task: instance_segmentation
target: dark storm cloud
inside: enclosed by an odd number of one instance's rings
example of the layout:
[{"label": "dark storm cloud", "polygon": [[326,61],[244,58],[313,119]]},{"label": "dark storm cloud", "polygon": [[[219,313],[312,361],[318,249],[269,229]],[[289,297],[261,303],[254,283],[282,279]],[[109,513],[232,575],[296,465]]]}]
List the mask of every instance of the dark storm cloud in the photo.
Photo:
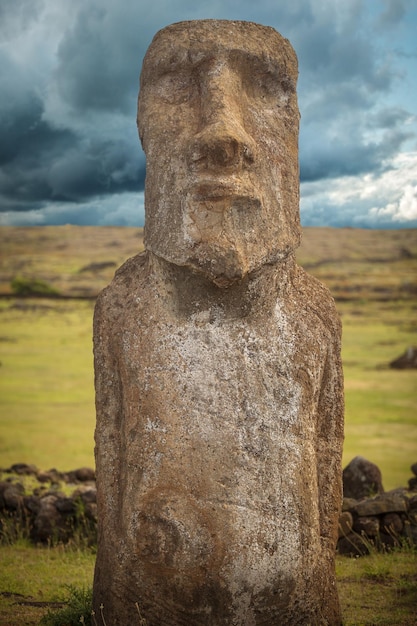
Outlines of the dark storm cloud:
[{"label": "dark storm cloud", "polygon": [[[25,63],[20,63],[13,49],[0,48],[0,80],[2,87],[2,98],[0,102],[0,211],[25,211],[47,205],[49,201],[82,202],[92,197],[143,189],[145,164],[135,129],[135,107],[140,59],[133,43],[134,27],[130,26],[132,59],[125,55],[129,48],[127,33],[128,18],[120,17],[119,24],[105,12],[97,10],[90,1],[82,5],[73,24],[63,29],[56,51],[55,64],[43,73],[40,59],[25,58]],[[31,15],[27,0],[7,1],[0,10],[12,35],[21,32],[25,35],[30,25],[39,15],[42,4],[34,0]],[[111,111],[113,118],[104,120],[101,113]],[[131,132],[124,132],[124,124]],[[41,79],[48,73],[44,84]]]},{"label": "dark storm cloud", "polygon": [[[302,182],[338,177],[346,175],[350,176],[372,172],[376,173],[384,171],[386,161],[395,156],[405,142],[415,135],[407,130],[407,122],[412,119],[409,113],[399,108],[392,108],[384,109],[374,115],[370,114],[359,123],[352,107],[343,120],[326,121],[322,116],[302,128],[300,135],[300,176]],[[372,134],[373,140],[368,139],[368,128],[379,132]]]},{"label": "dark storm cloud", "polygon": [[34,20],[38,18],[41,10],[41,3],[37,0],[3,0],[0,4],[0,41],[4,42],[12,39],[20,33],[26,31]]},{"label": "dark storm cloud", "polygon": [[140,44],[141,40],[140,33],[131,15],[120,10],[116,13],[109,8],[100,8],[87,3],[82,6],[74,27],[66,33],[58,49],[58,64],[55,73],[58,90],[65,103],[74,109],[84,112],[90,110],[100,111],[105,110],[117,111],[134,116],[141,56]]},{"label": "dark storm cloud", "polygon": [[[405,79],[404,66],[398,65],[413,57],[416,48],[397,40],[391,44],[390,35],[403,32],[412,4],[409,0],[379,0],[371,5],[361,0],[294,0],[290,3],[216,0],[202,6],[192,0],[155,0],[146,6],[136,0],[74,0],[70,4],[59,0],[2,0],[0,7],[0,212],[9,212],[8,223],[12,223],[14,212],[27,213],[29,222],[36,211],[42,211],[42,219],[54,224],[64,220],[80,223],[108,222],[121,223],[135,215],[135,204],[131,195],[144,189],[145,162],[135,128],[136,106],[139,74],[143,56],[155,32],[167,24],[185,19],[218,18],[251,20],[273,26],[291,41],[297,52],[300,67],[299,100],[302,117],[300,141],[301,182],[305,185],[331,181],[340,177],[384,173],[388,163],[415,137],[415,121],[406,104],[392,98],[394,90]],[[323,202],[325,216],[331,203]],[[124,217],[115,203],[124,207]],[[138,203],[143,208],[142,194]]]},{"label": "dark storm cloud", "polygon": [[389,27],[403,19],[406,13],[407,5],[410,5],[410,1],[396,0],[385,0],[385,8],[381,14],[378,20],[378,25],[383,28]]},{"label": "dark storm cloud", "polygon": [[[49,201],[83,201],[99,194],[111,194],[123,191],[139,190],[143,187],[144,173],[144,157],[140,153],[137,137],[133,139],[123,136],[114,138],[104,129],[93,134],[80,131],[76,125],[55,123],[45,115],[44,94],[31,85],[30,77],[8,58],[0,53],[0,80],[6,95],[0,102],[0,203],[2,211],[25,211],[42,207]],[[133,121],[131,129],[135,135],[135,127]],[[76,115],[82,115],[80,109]]]},{"label": "dark storm cloud", "polygon": [[42,118],[43,106],[39,99],[34,96],[28,96],[24,106],[9,119],[2,119],[0,126],[0,164],[1,168],[0,183],[0,197],[3,210],[28,210],[32,204],[50,200],[73,201],[82,201],[95,195],[116,193],[122,191],[140,190],[143,185],[144,173],[144,163],[140,164],[137,155],[132,154],[131,146],[122,139],[118,141],[107,140],[105,134],[101,140],[82,137],[70,129],[54,128]]},{"label": "dark storm cloud", "polygon": [[[383,161],[394,156],[404,143],[413,136],[412,132],[397,128],[398,124],[410,118],[410,114],[399,109],[386,109],[375,115],[374,105],[389,93],[398,77],[398,72],[388,58],[377,51],[375,38],[370,36],[372,23],[356,13],[360,3],[353,3],[342,21],[338,20],[328,11],[294,33],[293,42],[297,50],[300,64],[299,99],[302,117],[300,139],[300,169],[302,182],[376,171],[384,167]],[[385,132],[391,121],[391,133]],[[371,126],[378,133],[369,134]]]}]

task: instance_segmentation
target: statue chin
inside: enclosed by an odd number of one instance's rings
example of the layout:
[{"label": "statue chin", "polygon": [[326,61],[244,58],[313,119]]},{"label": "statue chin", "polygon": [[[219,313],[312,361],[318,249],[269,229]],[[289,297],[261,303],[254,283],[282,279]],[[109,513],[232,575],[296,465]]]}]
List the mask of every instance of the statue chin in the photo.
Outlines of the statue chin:
[{"label": "statue chin", "polygon": [[257,222],[262,211],[262,205],[259,199],[253,195],[221,195],[225,191],[221,189],[219,195],[212,197],[203,200],[187,195],[184,211],[182,241],[175,253],[178,257],[177,264],[198,272],[219,287],[226,288],[243,280],[248,273],[258,268],[263,263],[257,263],[256,248],[260,246],[254,235],[257,230]]},{"label": "statue chin", "polygon": [[247,258],[234,246],[231,247],[229,243],[223,247],[219,242],[214,243],[199,243],[183,265],[202,274],[217,286],[221,288],[226,288],[244,279],[244,278],[250,270]]}]

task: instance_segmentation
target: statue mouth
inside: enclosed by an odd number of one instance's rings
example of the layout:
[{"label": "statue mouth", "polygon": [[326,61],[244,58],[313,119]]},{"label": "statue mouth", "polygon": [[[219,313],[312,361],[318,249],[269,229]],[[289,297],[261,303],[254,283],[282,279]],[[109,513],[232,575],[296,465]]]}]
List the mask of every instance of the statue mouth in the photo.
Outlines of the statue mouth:
[{"label": "statue mouth", "polygon": [[203,202],[213,202],[213,209],[219,208],[222,204],[222,200],[230,200],[234,199],[242,201],[245,200],[253,202],[257,200],[258,196],[255,191],[252,185],[249,186],[240,180],[232,180],[229,178],[217,178],[213,179],[206,179],[199,182],[191,188],[188,195],[193,201],[198,203]]},{"label": "statue mouth", "polygon": [[185,197],[183,218],[186,237],[193,247],[202,243],[216,242],[228,248],[235,246],[240,239],[256,231],[256,222],[262,210],[262,202],[252,185],[246,184],[240,180],[234,180],[229,177],[200,180],[189,189]]}]

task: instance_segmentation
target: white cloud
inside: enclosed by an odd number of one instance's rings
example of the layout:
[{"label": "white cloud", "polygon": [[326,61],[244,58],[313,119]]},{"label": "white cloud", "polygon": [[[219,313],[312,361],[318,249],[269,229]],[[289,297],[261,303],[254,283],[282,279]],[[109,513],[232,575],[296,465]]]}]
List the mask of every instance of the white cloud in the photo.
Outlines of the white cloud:
[{"label": "white cloud", "polygon": [[373,198],[376,200],[375,205],[369,209],[369,215],[377,217],[386,217],[390,219],[394,222],[399,222],[405,225],[409,222],[417,220],[417,152],[399,154],[394,161],[392,169],[381,175],[377,181],[375,181]]},{"label": "white cloud", "polygon": [[417,227],[417,152],[400,153],[389,163],[385,163],[384,172],[355,176],[349,176],[301,184],[301,212],[303,225],[320,225],[374,227]]},{"label": "white cloud", "polygon": [[405,222],[417,219],[417,186],[407,185],[404,190],[403,194],[397,202],[389,203],[384,207],[374,207],[370,209],[370,215],[383,216],[390,216],[393,221]]}]

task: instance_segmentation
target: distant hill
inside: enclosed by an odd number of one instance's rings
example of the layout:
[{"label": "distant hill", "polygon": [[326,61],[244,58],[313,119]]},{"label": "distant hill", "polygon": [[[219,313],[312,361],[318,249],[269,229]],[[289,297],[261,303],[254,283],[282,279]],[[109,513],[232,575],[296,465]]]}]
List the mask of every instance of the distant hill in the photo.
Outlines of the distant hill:
[{"label": "distant hill", "polygon": [[[11,294],[11,281],[17,277],[44,281],[64,295],[71,297],[94,297],[112,279],[115,269],[127,259],[143,250],[143,230],[139,228],[125,227],[57,226],[27,227],[6,227],[0,227],[0,295]],[[337,300],[350,300],[365,299],[380,300],[413,299],[417,297],[417,229],[391,230],[375,230],[320,228],[304,228],[301,248],[297,252],[297,260],[306,270],[327,284]]]}]

